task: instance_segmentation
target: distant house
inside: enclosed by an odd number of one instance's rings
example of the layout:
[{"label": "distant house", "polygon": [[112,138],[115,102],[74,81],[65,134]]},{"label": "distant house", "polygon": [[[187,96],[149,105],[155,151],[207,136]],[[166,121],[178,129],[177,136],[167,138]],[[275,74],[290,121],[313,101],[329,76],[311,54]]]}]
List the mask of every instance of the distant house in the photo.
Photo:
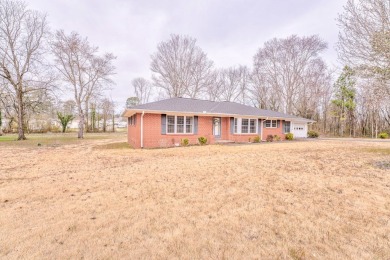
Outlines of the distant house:
[{"label": "distant house", "polygon": [[209,143],[213,143],[230,141],[235,142],[248,142],[249,138],[253,139],[254,137],[259,136],[264,142],[268,135],[277,135],[284,139],[286,133],[292,132],[295,138],[303,138],[307,137],[307,125],[314,121],[274,111],[261,109],[232,102],[216,102],[203,100],[184,98],[173,98],[165,100],[139,105],[126,109],[122,116],[127,117],[128,125],[128,143],[135,148],[144,148],[163,147],[179,145],[182,139],[187,138],[191,144],[198,144],[198,137],[202,136],[207,138]]}]

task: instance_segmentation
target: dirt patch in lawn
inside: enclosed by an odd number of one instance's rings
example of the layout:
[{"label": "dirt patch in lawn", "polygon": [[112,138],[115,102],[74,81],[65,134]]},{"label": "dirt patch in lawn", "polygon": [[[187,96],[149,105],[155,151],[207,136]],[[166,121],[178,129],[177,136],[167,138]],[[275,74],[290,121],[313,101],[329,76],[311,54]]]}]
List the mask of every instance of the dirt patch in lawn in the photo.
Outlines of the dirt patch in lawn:
[{"label": "dirt patch in lawn", "polygon": [[0,144],[0,258],[59,258],[64,259],[85,258],[89,259],[134,258],[218,259],[222,258],[245,259],[261,258],[272,259],[390,259],[390,170],[375,167],[372,161],[388,161],[388,154],[368,151],[369,149],[388,150],[390,143],[326,141],[283,143],[264,145],[234,146],[213,145],[151,150],[119,149],[125,141],[124,136],[110,140],[93,140],[57,147],[25,147]]}]

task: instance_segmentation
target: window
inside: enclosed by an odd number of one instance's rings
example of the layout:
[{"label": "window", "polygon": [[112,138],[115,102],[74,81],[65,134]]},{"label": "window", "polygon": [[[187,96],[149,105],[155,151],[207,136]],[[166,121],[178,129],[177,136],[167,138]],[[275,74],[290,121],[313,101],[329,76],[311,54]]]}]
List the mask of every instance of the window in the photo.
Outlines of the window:
[{"label": "window", "polygon": [[177,116],[177,125],[176,132],[179,133],[184,133],[184,116]]},{"label": "window", "polygon": [[192,116],[178,116],[168,115],[167,118],[167,133],[173,134],[177,133],[178,134],[188,133],[186,134],[193,133],[193,129],[194,119]]},{"label": "window", "polygon": [[250,133],[256,133],[256,121],[255,120],[257,119],[250,119]]},{"label": "window", "polygon": [[277,120],[266,120],[265,123],[265,127],[268,128],[277,128]]},{"label": "window", "polygon": [[167,116],[167,133],[175,133],[175,116]]},{"label": "window", "polygon": [[287,121],[285,121],[284,124],[284,133],[289,133],[290,132],[291,122]]},{"label": "window", "polygon": [[193,132],[192,127],[193,129],[193,117],[186,117],[186,133],[191,133]]},{"label": "window", "polygon": [[234,134],[254,134],[258,132],[257,130],[258,122],[257,124],[258,119],[237,118],[236,118],[234,118]]},{"label": "window", "polygon": [[249,119],[242,119],[241,132],[242,133],[248,133]]},{"label": "window", "polygon": [[136,115],[134,115],[128,118],[128,125],[133,125],[131,126],[135,125],[136,119]]}]

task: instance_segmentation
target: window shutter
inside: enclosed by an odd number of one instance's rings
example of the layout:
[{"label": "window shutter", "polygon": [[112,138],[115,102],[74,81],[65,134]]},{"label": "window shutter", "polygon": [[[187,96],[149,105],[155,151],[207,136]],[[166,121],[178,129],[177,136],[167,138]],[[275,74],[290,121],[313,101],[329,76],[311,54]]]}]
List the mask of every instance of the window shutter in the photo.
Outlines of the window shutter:
[{"label": "window shutter", "polygon": [[133,117],[133,125],[136,125],[136,121],[137,115],[136,113]]},{"label": "window shutter", "polygon": [[263,122],[263,128],[266,128],[266,121],[268,121],[264,119]]},{"label": "window shutter", "polygon": [[261,121],[263,120],[259,119],[258,120],[258,134],[262,133],[261,132]]},{"label": "window shutter", "polygon": [[128,125],[130,125],[130,117],[128,117]]},{"label": "window shutter", "polygon": [[282,132],[285,133],[286,133],[285,128],[286,130],[285,125],[286,123],[284,119],[282,122]]},{"label": "window shutter", "polygon": [[164,135],[166,134],[166,114],[161,114],[161,134]]},{"label": "window shutter", "polygon": [[282,120],[277,120],[277,128],[280,128],[280,121]]},{"label": "window shutter", "polygon": [[230,134],[234,134],[234,117],[230,117]]},{"label": "window shutter", "polygon": [[194,134],[198,134],[198,116],[194,116]]}]

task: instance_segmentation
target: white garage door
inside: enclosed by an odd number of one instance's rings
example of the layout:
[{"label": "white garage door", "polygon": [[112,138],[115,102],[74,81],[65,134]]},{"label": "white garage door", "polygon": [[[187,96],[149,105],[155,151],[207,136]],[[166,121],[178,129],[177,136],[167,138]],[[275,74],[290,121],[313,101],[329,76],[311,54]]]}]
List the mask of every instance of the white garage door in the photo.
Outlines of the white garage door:
[{"label": "white garage door", "polygon": [[293,123],[293,129],[292,133],[294,134],[294,138],[306,138],[307,136],[307,124]]}]

